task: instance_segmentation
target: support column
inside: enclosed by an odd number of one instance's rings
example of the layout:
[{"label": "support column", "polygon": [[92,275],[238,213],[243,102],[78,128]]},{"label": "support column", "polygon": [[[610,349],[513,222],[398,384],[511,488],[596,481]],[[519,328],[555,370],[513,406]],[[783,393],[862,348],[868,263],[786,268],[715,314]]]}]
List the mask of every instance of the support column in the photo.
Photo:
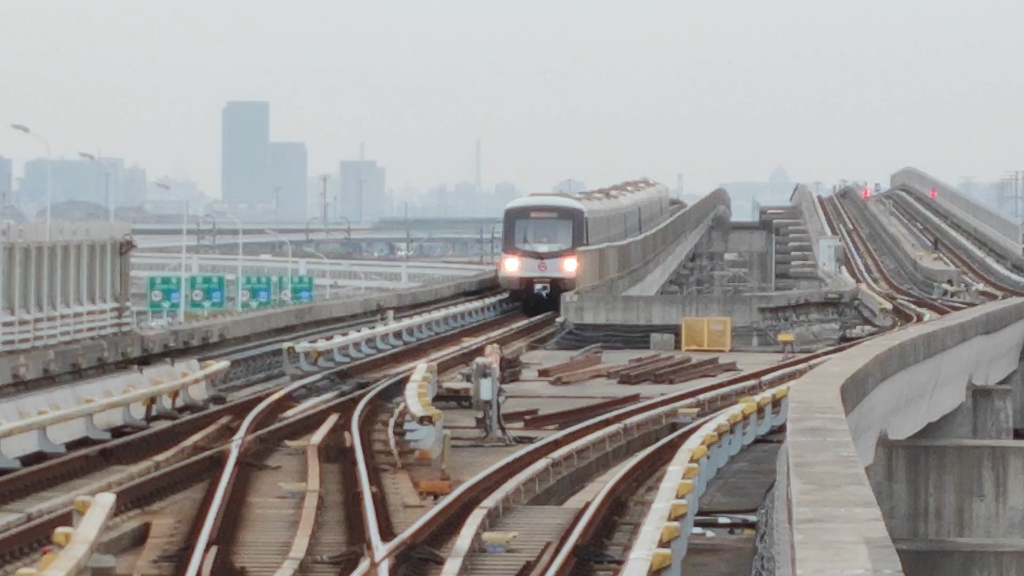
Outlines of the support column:
[{"label": "support column", "polygon": [[1013,439],[1013,424],[1012,387],[1007,385],[976,387],[972,392],[973,400],[973,437],[977,439]]}]

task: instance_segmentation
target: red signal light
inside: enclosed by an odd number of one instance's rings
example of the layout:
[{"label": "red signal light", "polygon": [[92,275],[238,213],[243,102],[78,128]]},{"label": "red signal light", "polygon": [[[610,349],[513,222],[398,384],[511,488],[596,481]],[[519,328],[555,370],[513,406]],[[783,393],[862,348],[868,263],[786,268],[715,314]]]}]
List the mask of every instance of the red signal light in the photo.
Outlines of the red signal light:
[{"label": "red signal light", "polygon": [[870,190],[868,188],[864,188],[862,191],[862,198],[866,198],[864,199],[870,198],[871,194]]},{"label": "red signal light", "polygon": [[937,196],[938,194],[936,189],[934,188],[933,187],[930,191],[930,198],[937,198]]}]

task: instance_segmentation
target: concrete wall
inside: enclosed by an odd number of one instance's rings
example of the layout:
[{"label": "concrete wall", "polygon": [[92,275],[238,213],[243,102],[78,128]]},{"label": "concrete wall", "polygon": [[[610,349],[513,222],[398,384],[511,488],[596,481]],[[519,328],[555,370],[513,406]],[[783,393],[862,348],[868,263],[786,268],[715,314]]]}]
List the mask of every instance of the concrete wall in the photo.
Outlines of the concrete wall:
[{"label": "concrete wall", "polygon": [[937,190],[938,198],[931,200],[947,211],[951,208],[958,212],[960,217],[965,216],[986,227],[992,232],[1015,244],[1020,244],[1020,231],[1018,225],[1009,219],[987,207],[980,204],[971,199],[952,186],[915,168],[908,167],[895,172],[891,177],[891,188],[910,190],[926,199],[932,187]]},{"label": "concrete wall", "polygon": [[[896,460],[892,450],[872,471],[873,478],[907,478],[901,493],[887,497],[881,480],[873,489],[864,468],[874,463],[879,436],[902,441],[956,410],[966,397],[969,383],[979,387],[998,385],[1016,372],[1024,339],[1024,299],[1016,298],[982,306],[875,338],[843,353],[796,381],[792,390],[788,430],[792,522],[795,562],[801,574],[817,573],[807,568],[840,565],[846,570],[901,573],[896,551],[875,496],[877,490],[882,503],[924,498],[934,489],[951,491],[957,472],[951,471],[951,479],[936,479],[944,470],[915,476],[906,460]],[[975,508],[971,494],[985,494],[972,488],[972,479],[960,476],[960,498],[951,504],[978,512],[978,522],[984,522],[985,508]],[[985,478],[984,482],[1012,481],[1016,464],[1010,461],[1007,470]],[[921,455],[921,459],[940,458],[940,466],[964,466],[948,456]],[[1008,526],[1014,517],[1004,516],[994,522]],[[949,449],[956,441],[944,440],[934,445]],[[1005,488],[1006,498],[1023,498]],[[898,515],[909,515],[918,511],[901,509]],[[949,483],[950,488],[939,488],[937,483]],[[910,478],[922,484],[910,486]]]},{"label": "concrete wall", "polygon": [[50,373],[56,374],[173,350],[201,356],[205,345],[239,339],[254,338],[262,334],[304,324],[328,323],[335,319],[375,312],[378,307],[389,308],[418,305],[463,294],[497,288],[495,274],[488,273],[458,281],[401,291],[389,292],[341,301],[331,301],[251,313],[157,331],[105,339],[86,341],[74,345],[48,349],[38,349],[0,356],[0,386],[17,380],[34,379]]},{"label": "concrete wall", "polygon": [[762,309],[822,302],[849,301],[854,295],[853,291],[808,290],[799,291],[734,295],[693,295],[683,296],[669,295],[636,297],[611,294],[585,294],[580,296],[570,295],[563,299],[562,314],[569,322],[587,324],[616,324],[639,325],[678,323],[683,317],[701,317],[708,316],[731,317],[735,326],[747,326],[763,321]]},{"label": "concrete wall", "polygon": [[747,273],[752,282],[757,282],[755,290],[770,290],[772,286],[772,276],[775,272],[772,268],[772,244],[774,240],[770,231],[764,224],[756,223],[732,223],[728,232],[725,249],[725,253],[735,253],[741,255],[746,261],[748,265]]},{"label": "concrete wall", "polygon": [[876,494],[893,538],[900,539],[967,538],[1024,539],[1024,478],[1024,443],[1011,440],[946,439],[942,440],[908,440],[887,442],[869,473],[875,478]]},{"label": "concrete wall", "polygon": [[819,239],[832,236],[828,229],[815,194],[803,184],[798,184],[790,197],[790,203],[798,209],[807,228],[815,258],[818,258]]}]

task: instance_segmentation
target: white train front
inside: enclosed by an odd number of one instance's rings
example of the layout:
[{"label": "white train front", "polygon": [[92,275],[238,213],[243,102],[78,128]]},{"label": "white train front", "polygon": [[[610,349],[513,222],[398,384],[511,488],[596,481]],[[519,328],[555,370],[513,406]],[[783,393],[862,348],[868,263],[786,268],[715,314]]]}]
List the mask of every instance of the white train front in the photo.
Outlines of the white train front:
[{"label": "white train front", "polygon": [[525,300],[528,305],[538,300],[556,302],[562,293],[575,289],[580,263],[577,251],[583,247],[615,242],[637,236],[656,227],[666,220],[672,211],[667,187],[646,178],[574,195],[560,193],[534,194],[512,201],[505,208],[503,219],[503,244],[498,269],[499,283],[518,300]]}]

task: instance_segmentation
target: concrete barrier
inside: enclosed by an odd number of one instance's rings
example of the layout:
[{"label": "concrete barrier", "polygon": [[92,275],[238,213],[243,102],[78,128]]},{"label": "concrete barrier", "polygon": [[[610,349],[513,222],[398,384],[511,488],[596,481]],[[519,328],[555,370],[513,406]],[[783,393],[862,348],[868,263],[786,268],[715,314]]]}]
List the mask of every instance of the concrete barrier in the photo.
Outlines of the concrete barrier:
[{"label": "concrete barrier", "polygon": [[29,350],[22,353],[0,356],[0,386],[16,381],[39,378],[49,374],[59,374],[79,369],[85,369],[170,351],[194,348],[199,355],[203,346],[235,339],[247,338],[304,324],[326,323],[334,319],[371,313],[376,309],[420,305],[468,293],[497,289],[497,282],[495,273],[482,274],[448,283],[418,287],[413,289],[375,294],[347,300],[331,301],[253,312],[238,316],[214,319],[158,331],[128,334],[103,340],[91,340],[57,348]]},{"label": "concrete barrier", "polygon": [[[983,242],[987,248],[1008,261],[1019,270],[1024,270],[1024,258],[1021,245],[1021,232],[1018,225],[1003,216],[965,196],[955,188],[919,170],[912,168],[905,168],[891,175],[891,188],[908,192],[918,199],[929,202],[942,217],[952,221]],[[938,197],[933,199],[928,196],[932,188],[936,189]]]},{"label": "concrete barrier", "polygon": [[577,299],[567,298],[563,301],[562,314],[570,322],[585,324],[617,324],[636,325],[675,324],[685,317],[719,316],[732,318],[735,327],[752,325],[762,320],[762,309],[781,308],[805,304],[838,303],[849,303],[859,295],[854,286],[841,290],[803,290],[799,291],[717,295],[701,294],[683,297],[678,295],[644,296],[628,296],[613,294],[589,294]]},{"label": "concrete barrier", "polygon": [[653,270],[671,258],[679,244],[712,218],[730,218],[730,201],[727,191],[719,188],[677,213],[657,227],[639,236],[624,241],[583,248],[579,252],[579,275],[577,279],[577,292],[591,292],[598,291],[620,293],[647,277]]},{"label": "concrete barrier", "polygon": [[[1007,286],[1024,291],[1024,279],[1020,275],[1020,271],[1024,269],[1024,259],[1017,253],[998,249],[997,244],[989,244],[988,247],[994,247],[1000,258],[993,258],[984,249],[949,225],[949,218],[944,219],[927,209],[911,197],[912,193],[904,190],[892,192],[892,199],[915,217],[919,221],[929,226],[943,242],[958,247],[977,266],[988,276]],[[978,238],[983,231],[960,222],[960,226]],[[1008,260],[1011,266],[1006,266]]]},{"label": "concrete barrier", "polygon": [[[844,570],[871,573],[903,574],[903,569],[878,501],[886,501],[885,481],[872,468],[881,437],[887,442],[907,439],[958,410],[970,387],[993,388],[1018,370],[1024,339],[1024,299],[1014,298],[974,308],[878,337],[841,354],[793,382],[784,466],[790,485],[791,555],[801,574],[824,574],[841,565]],[[970,506],[970,495],[975,488],[969,482],[960,484],[963,506]],[[889,506],[889,521],[910,511],[903,503]],[[928,499],[930,491],[918,485],[915,493]],[[893,460],[890,452],[881,465]]]}]

